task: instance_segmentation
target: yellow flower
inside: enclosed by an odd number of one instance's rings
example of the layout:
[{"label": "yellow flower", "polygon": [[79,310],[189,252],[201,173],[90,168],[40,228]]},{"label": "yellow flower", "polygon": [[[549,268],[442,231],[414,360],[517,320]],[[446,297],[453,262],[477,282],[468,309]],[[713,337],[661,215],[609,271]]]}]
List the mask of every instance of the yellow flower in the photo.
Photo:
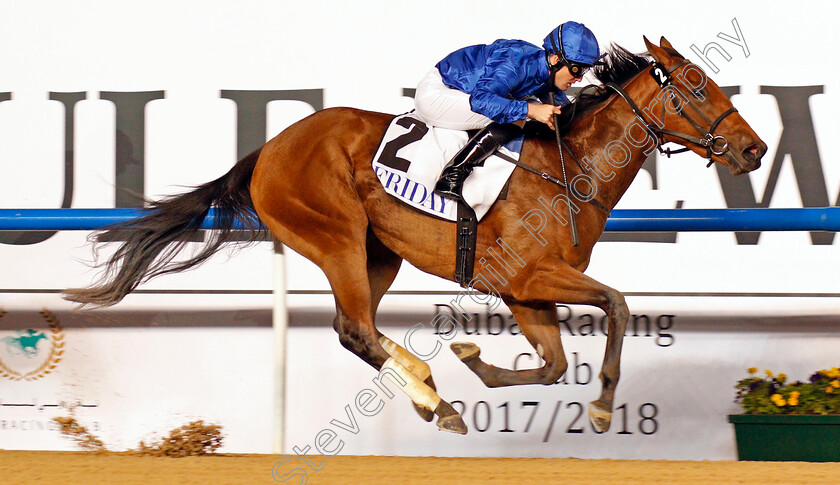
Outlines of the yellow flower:
[{"label": "yellow flower", "polygon": [[834,391],[834,387],[830,386],[825,389],[826,394],[827,393],[833,393]]},{"label": "yellow flower", "polygon": [[790,397],[794,399],[798,399],[800,397],[801,393],[798,391],[792,391],[790,395]]},{"label": "yellow flower", "polygon": [[778,382],[783,383],[784,383],[787,377],[786,374],[782,373],[780,373],[776,378]]},{"label": "yellow flower", "polygon": [[832,381],[831,380],[830,385],[835,388],[840,388],[840,380],[836,380],[836,379]]},{"label": "yellow flower", "polygon": [[773,394],[770,398],[777,406],[782,407],[784,406],[786,402],[784,398],[780,394],[776,393],[778,394]]},{"label": "yellow flower", "polygon": [[758,369],[756,367],[752,367],[748,368],[748,374],[753,374],[757,373]]},{"label": "yellow flower", "polygon": [[765,373],[767,377],[773,377],[773,373],[769,370],[765,370]]},{"label": "yellow flower", "polygon": [[787,403],[789,406],[794,406],[798,405],[798,398],[795,398],[791,396],[788,400]]},{"label": "yellow flower", "polygon": [[827,377],[834,379],[840,377],[840,370],[836,367],[832,367],[831,369],[826,371],[826,370],[821,371],[821,373]]}]

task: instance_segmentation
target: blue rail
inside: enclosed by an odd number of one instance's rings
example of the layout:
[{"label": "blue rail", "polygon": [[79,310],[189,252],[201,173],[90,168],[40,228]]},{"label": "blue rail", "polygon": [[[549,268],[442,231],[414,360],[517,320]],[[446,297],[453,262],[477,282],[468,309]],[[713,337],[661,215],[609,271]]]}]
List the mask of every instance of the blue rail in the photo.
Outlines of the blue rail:
[{"label": "blue rail", "polygon": [[[767,208],[745,209],[670,209],[614,210],[606,225],[606,231],[634,232],[687,231],[840,231],[840,207],[821,208],[793,208],[787,209]],[[143,209],[0,209],[0,230],[34,230],[38,231],[71,230],[97,230],[109,225],[131,221],[143,213]],[[215,221],[215,211],[211,210],[201,228],[212,229]]]},{"label": "blue rail", "polygon": [[606,225],[606,231],[691,231],[695,232],[714,231],[840,231],[840,207],[829,207],[825,208],[765,208],[743,209],[674,209],[652,210],[617,210],[613,211]]}]

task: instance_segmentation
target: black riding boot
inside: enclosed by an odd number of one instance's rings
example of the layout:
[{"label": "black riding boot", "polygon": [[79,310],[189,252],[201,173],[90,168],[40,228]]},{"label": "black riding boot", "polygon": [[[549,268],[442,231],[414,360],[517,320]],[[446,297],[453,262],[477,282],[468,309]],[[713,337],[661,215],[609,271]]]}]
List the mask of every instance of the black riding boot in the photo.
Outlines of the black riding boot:
[{"label": "black riding boot", "polygon": [[500,147],[517,136],[522,131],[518,126],[510,124],[491,123],[476,134],[468,142],[453,158],[444,168],[435,188],[435,193],[458,200],[462,199],[461,193],[465,179],[475,167],[483,165],[484,161]]}]

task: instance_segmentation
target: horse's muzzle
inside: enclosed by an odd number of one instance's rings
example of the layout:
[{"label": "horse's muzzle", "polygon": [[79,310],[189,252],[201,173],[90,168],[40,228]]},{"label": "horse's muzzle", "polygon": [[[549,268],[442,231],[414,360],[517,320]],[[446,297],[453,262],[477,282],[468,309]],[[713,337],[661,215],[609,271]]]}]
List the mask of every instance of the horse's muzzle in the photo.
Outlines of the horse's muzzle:
[{"label": "horse's muzzle", "polygon": [[751,172],[759,168],[761,164],[761,159],[767,151],[767,145],[760,141],[759,142],[751,144],[740,153],[740,159],[738,165],[730,164],[730,172],[734,175]]}]

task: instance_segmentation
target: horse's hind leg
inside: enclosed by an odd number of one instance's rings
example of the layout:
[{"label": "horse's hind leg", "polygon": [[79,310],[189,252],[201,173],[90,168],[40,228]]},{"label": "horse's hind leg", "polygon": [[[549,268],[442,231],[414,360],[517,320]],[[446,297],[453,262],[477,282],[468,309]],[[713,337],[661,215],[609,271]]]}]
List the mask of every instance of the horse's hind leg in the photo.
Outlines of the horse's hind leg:
[{"label": "horse's hind leg", "polygon": [[381,335],[374,326],[373,310],[390,284],[399,267],[399,259],[390,258],[391,263],[372,263],[374,278],[369,279],[366,240],[366,226],[360,227],[345,226],[341,231],[333,224],[323,226],[330,227],[330,233],[314,237],[311,223],[309,232],[297,234],[287,231],[274,213],[287,217],[290,211],[262,212],[259,217],[275,236],[286,242],[296,243],[291,247],[317,264],[324,272],[333,290],[337,313],[333,324],[342,345],[380,372],[380,376],[389,375],[418,406],[428,408],[438,416],[438,428],[462,434],[466,433],[466,427],[459,413],[448,403],[440,399],[435,390],[414,375],[388,353],[379,341]]},{"label": "horse's hind leg", "polygon": [[[367,265],[368,275],[371,292],[371,314],[375,317],[380,300],[393,282],[401,266],[402,258],[383,245],[370,229],[368,230],[367,239]],[[380,343],[389,355],[432,389],[436,390],[430,368],[427,363],[415,357],[408,351],[380,333],[378,333]],[[425,409],[413,403],[416,411],[425,421],[430,422],[434,416],[433,411]]]},{"label": "horse's hind leg", "polygon": [[[389,375],[413,401],[418,406],[438,416],[437,426],[441,429],[462,434],[466,433],[466,427],[459,413],[448,403],[442,400],[433,389],[416,376],[397,358],[389,354],[380,342],[381,335],[374,326],[372,310],[390,283],[376,277],[371,281],[368,274],[368,259],[365,251],[345,250],[332,253],[328,263],[321,265],[332,287],[336,302],[337,314],[334,325],[342,345],[379,371],[381,375]],[[376,274],[389,275],[393,270],[386,270]],[[372,286],[379,288],[375,299],[372,290]]]},{"label": "horse's hind leg", "polygon": [[469,343],[454,343],[450,346],[456,354],[488,387],[496,387],[531,384],[554,384],[567,370],[567,362],[563,349],[555,304],[545,302],[527,305],[505,301],[523,333],[545,363],[542,367],[535,369],[510,370],[487,364],[480,359],[480,350],[476,345]]},{"label": "horse's hind leg", "polygon": [[[276,238],[320,267],[329,281],[336,301],[337,315],[334,323],[342,345],[380,372],[380,376],[389,375],[416,404],[423,406],[435,403],[433,410],[439,418],[437,424],[443,429],[463,433],[466,429],[459,414],[434,391],[388,354],[379,341],[380,335],[374,325],[373,308],[384,289],[376,290],[378,294],[375,300],[368,273],[367,254],[368,215],[354,186],[353,177],[348,171],[354,162],[346,157],[355,155],[364,159],[375,150],[375,145],[368,147],[363,136],[357,133],[370,127],[356,114],[345,111],[331,111],[333,118],[326,115],[315,115],[293,125],[264,146],[252,174],[250,195],[259,218]],[[387,288],[387,284],[376,280],[372,283]]]},{"label": "horse's hind leg", "polygon": [[356,283],[346,285],[342,282],[333,283],[331,278],[331,284],[336,300],[337,314],[334,323],[341,344],[380,372],[380,376],[389,375],[411,399],[416,407],[438,416],[437,426],[441,429],[465,435],[467,429],[459,413],[448,403],[442,400],[433,389],[414,374],[409,366],[404,365],[405,361],[401,355],[391,355],[380,342],[381,334],[376,330],[370,312],[358,319],[356,300],[365,300],[364,296],[368,297],[366,303],[370,303],[369,292],[365,296]]}]

